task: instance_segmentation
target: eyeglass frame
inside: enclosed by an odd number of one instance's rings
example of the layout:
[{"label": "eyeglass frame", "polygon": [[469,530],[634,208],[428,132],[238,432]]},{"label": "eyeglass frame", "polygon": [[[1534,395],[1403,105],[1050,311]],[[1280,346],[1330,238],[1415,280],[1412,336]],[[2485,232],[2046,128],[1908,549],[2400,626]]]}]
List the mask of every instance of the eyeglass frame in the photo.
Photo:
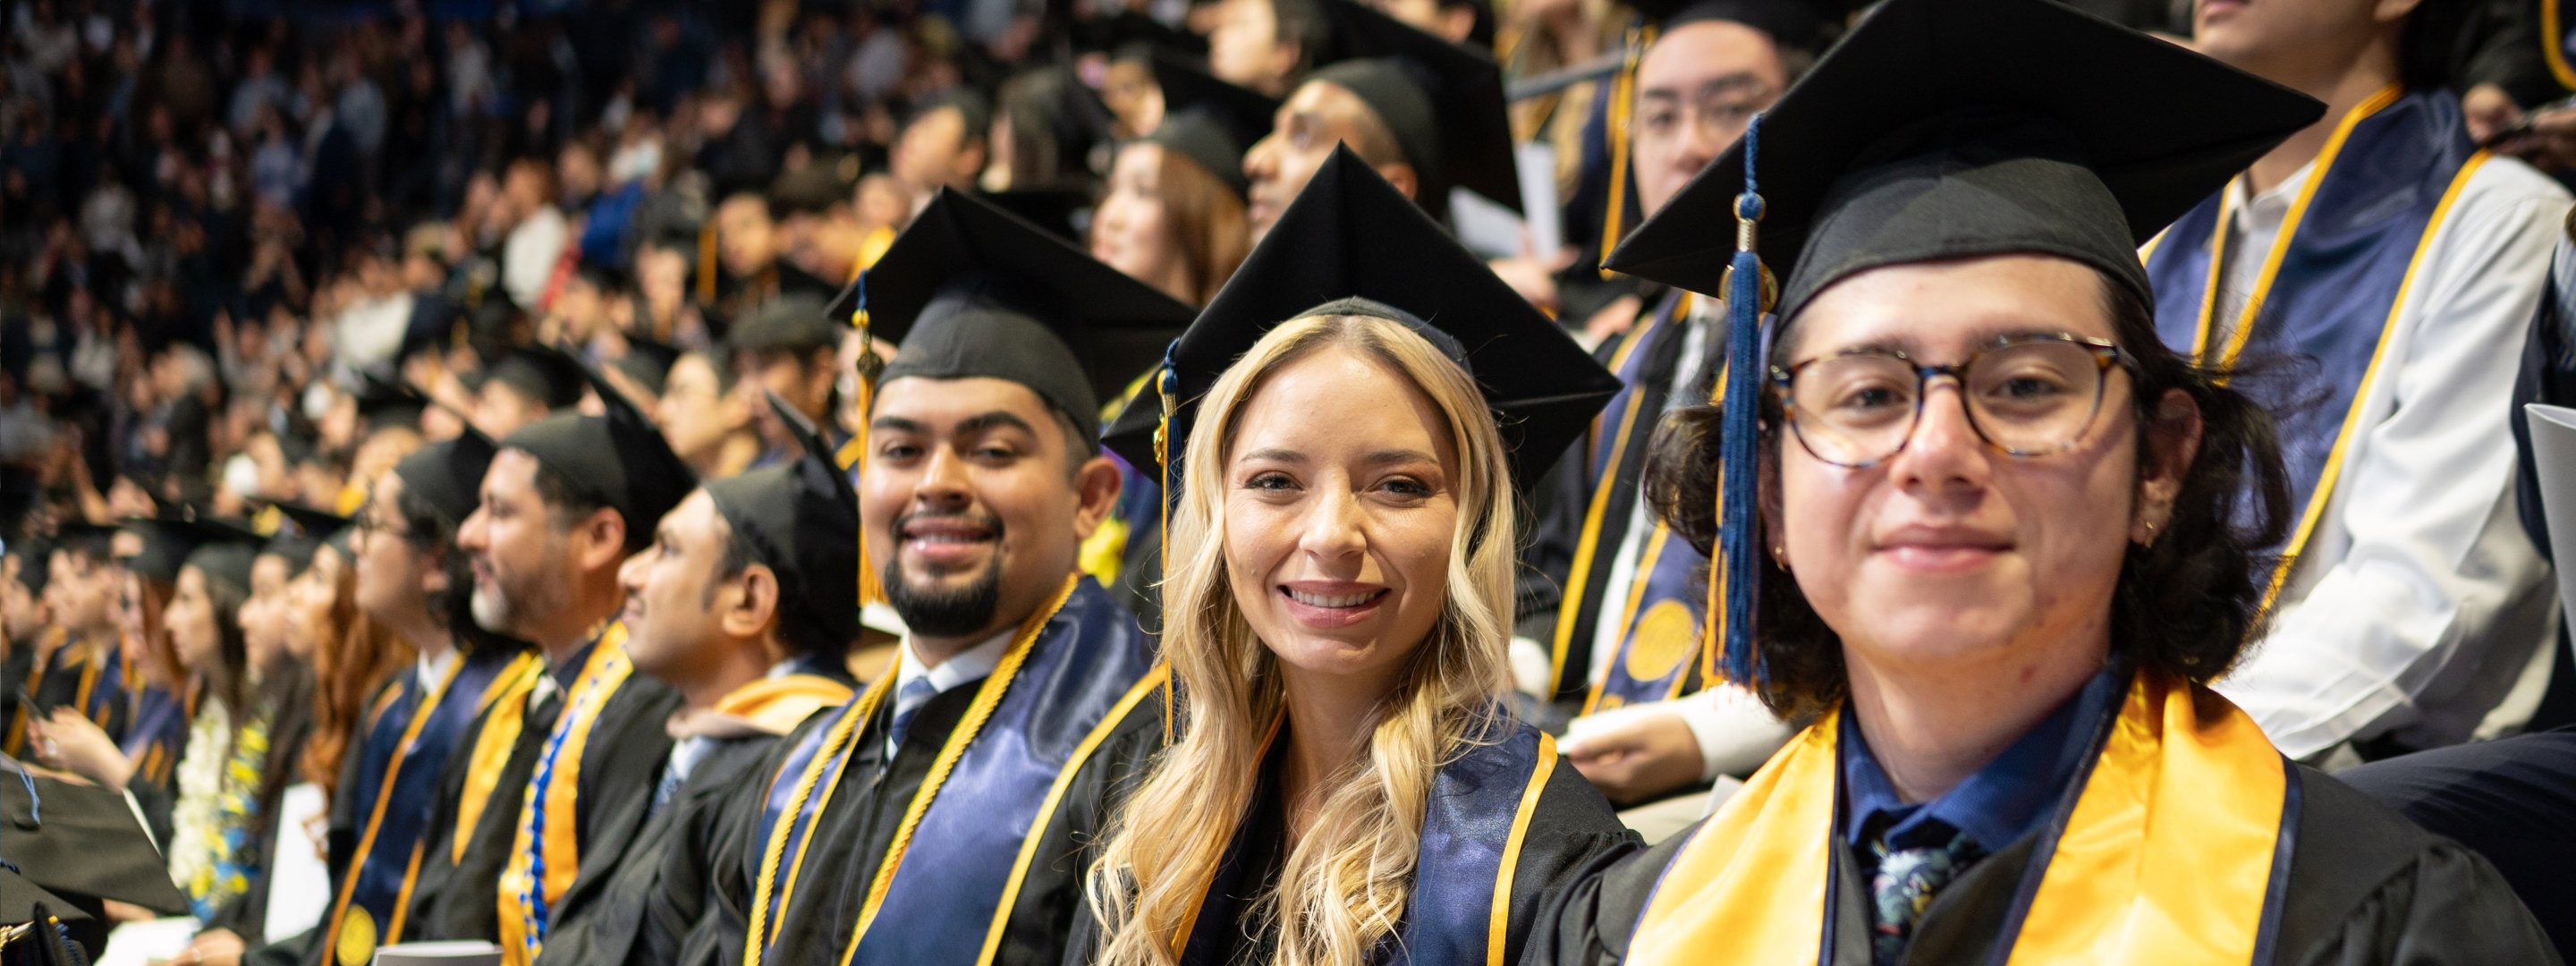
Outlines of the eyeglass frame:
[{"label": "eyeglass frame", "polygon": [[[1770,375],[1783,419],[1803,449],[1821,462],[1847,469],[1871,469],[1902,455],[1919,429],[1933,378],[1947,376],[1959,384],[1962,413],[1969,427],[1988,448],[2020,460],[2059,454],[2075,449],[2101,413],[2108,386],[2108,375],[2115,365],[2130,372],[2134,381],[2138,370],[2135,357],[2110,340],[2063,332],[2006,335],[1979,347],[1958,363],[1924,366],[1903,350],[1857,349],[1816,356],[1788,366],[1771,366]],[[1966,397],[1966,372],[1989,353],[2023,345],[2048,342],[2071,344],[2090,351],[2098,368],[2095,395],[2084,423],[2085,430],[2057,448],[2044,450],[2017,450],[1997,443],[1980,423]],[[1913,411],[1903,438],[1887,454],[1859,464],[1842,462],[1819,454],[1800,427],[1792,387],[1796,376],[1815,364],[1856,356],[1873,356],[1893,359],[1912,368],[1917,380]]]}]

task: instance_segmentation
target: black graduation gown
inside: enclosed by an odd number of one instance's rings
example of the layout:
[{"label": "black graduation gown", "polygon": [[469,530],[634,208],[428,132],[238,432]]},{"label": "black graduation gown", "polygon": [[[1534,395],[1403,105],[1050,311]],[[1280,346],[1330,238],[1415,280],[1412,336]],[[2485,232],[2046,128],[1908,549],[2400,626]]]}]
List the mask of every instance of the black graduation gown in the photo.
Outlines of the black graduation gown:
[{"label": "black graduation gown", "polygon": [[[2488,862],[2448,840],[2431,835],[2323,773],[2302,768],[2299,823],[2272,963],[2301,966],[2363,966],[2367,964],[2546,964],[2560,961],[2537,926]],[[1667,865],[1691,835],[1686,831],[1650,849],[1598,859],[1558,901],[1521,961],[1528,966],[1603,966],[1623,961],[1632,931]],[[2041,829],[2036,831],[1977,863],[1935,897],[1920,921],[1905,964],[1987,963]],[[1840,889],[1835,911],[1842,936],[1868,935],[1865,889]],[[1832,953],[1829,966],[1869,966],[1867,942],[1843,942]],[[1863,881],[1849,849],[1837,849],[1841,882]]]},{"label": "black graduation gown", "polygon": [[[893,702],[884,702],[854,748],[838,790],[821,819],[804,862],[808,871],[775,935],[779,937],[770,963],[835,963],[853,935],[862,905],[909,804],[978,690],[971,682],[947,690],[923,705],[890,761],[881,736]],[[1149,759],[1162,746],[1163,707],[1159,694],[1134,705],[1073,778],[1010,912],[1010,922],[993,963],[1053,966],[1065,960],[1065,940],[1086,915],[1081,896],[1093,845],[1105,832],[1116,793],[1140,776]],[[679,962],[728,966],[742,962],[750,911],[768,832],[761,822],[768,777],[777,773],[798,739],[830,718],[820,714],[771,750],[754,773],[762,777],[730,794],[709,842],[707,908],[683,948]]]},{"label": "black graduation gown", "polygon": [[[87,646],[87,642],[69,641],[49,655],[47,665],[40,673],[30,662],[26,673],[37,675],[37,684],[31,691],[37,707],[26,709],[29,715],[50,714],[57,708],[75,708],[105,732],[112,742],[123,742],[131,710],[126,691],[128,684],[124,663],[114,640],[99,642],[98,649],[77,657],[69,652]],[[84,677],[89,679],[90,700],[85,707],[80,701]],[[6,684],[14,689],[22,677]],[[94,661],[103,663],[93,672],[91,665]],[[23,744],[23,733],[12,738]]]},{"label": "black graduation gown", "polygon": [[[480,717],[449,761],[442,787],[442,807],[431,821],[431,851],[413,898],[412,915],[420,938],[500,940],[498,886],[511,859],[528,781],[561,710],[566,689],[527,713],[516,744],[496,781],[460,861],[449,861],[456,801],[462,797],[471,771],[471,744],[487,722]],[[583,751],[576,798],[576,838],[583,856],[620,854],[642,824],[639,817],[622,821],[618,813],[637,797],[649,798],[671,744],[663,724],[682,698],[668,685],[637,673],[627,678],[600,708]],[[578,670],[587,650],[566,664]]]},{"label": "black graduation gown", "polygon": [[704,852],[726,797],[739,788],[766,781],[758,766],[781,738],[772,734],[717,738],[667,804],[646,814],[651,795],[638,797],[612,821],[642,821],[622,855],[596,862],[585,853],[582,869],[554,910],[554,924],[538,962],[542,964],[658,964],[678,961],[682,945],[705,911]]},{"label": "black graduation gown", "polygon": [[[1532,813],[1513,874],[1504,962],[1514,961],[1550,901],[1598,858],[1633,852],[1639,843],[1634,833],[1624,828],[1601,793],[1560,757],[1550,774]],[[1286,861],[1284,799],[1274,783],[1282,751],[1276,748],[1264,763],[1264,776],[1253,807],[1235,836],[1236,859],[1220,872],[1199,912],[1183,962],[1234,966],[1263,966],[1275,960],[1278,929],[1257,914],[1256,902],[1275,887]],[[1090,963],[1104,937],[1086,905],[1067,950],[1067,964]],[[1390,954],[1380,962],[1403,962]]]}]

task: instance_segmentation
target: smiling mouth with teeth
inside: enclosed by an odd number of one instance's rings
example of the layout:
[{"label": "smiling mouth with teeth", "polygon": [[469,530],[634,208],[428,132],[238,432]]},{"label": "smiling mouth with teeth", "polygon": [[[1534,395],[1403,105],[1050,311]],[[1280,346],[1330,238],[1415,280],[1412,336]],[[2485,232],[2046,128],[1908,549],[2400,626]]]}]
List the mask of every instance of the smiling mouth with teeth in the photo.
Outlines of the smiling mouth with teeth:
[{"label": "smiling mouth with teeth", "polygon": [[1387,592],[1383,589],[1350,595],[1321,595],[1304,593],[1291,588],[1281,587],[1283,591],[1295,601],[1309,606],[1329,608],[1350,608],[1370,603]]}]

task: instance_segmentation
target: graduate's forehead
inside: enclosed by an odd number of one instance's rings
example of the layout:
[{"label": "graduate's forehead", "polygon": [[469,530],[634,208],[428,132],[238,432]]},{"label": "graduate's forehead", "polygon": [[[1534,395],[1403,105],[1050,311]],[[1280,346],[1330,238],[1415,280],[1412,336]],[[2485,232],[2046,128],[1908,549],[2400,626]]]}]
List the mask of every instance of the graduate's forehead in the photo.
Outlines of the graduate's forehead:
[{"label": "graduate's forehead", "polygon": [[2114,339],[2114,325],[2100,272],[2073,260],[2053,255],[2009,254],[1884,266],[1856,273],[1833,283],[1808,302],[1785,330],[1791,361],[1840,352],[1871,350],[1898,351],[1924,360],[1952,360],[2000,338],[2041,334],[2065,334],[2104,339]]},{"label": "graduate's forehead", "polygon": [[888,431],[939,434],[968,432],[1012,425],[1038,427],[1052,424],[1052,408],[1035,390],[1016,381],[988,376],[949,378],[910,376],[890,380],[880,386],[872,408],[871,425]]}]

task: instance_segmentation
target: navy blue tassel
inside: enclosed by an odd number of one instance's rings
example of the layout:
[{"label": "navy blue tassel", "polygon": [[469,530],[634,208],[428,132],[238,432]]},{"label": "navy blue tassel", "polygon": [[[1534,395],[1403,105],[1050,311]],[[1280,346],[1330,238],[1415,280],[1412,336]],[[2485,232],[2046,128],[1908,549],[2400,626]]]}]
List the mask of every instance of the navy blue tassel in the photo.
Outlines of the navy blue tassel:
[{"label": "navy blue tassel", "polygon": [[1764,204],[1757,188],[1756,165],[1760,120],[1758,115],[1744,136],[1745,188],[1735,204],[1740,225],[1739,246],[1728,275],[1727,379],[1722,401],[1721,482],[1717,570],[1723,591],[1721,671],[1727,680],[1750,685],[1768,678],[1754,646],[1754,615],[1758,576],[1757,530],[1759,402],[1765,363],[1761,356],[1765,288],[1762,265],[1753,244],[1751,225],[1762,217]]}]

